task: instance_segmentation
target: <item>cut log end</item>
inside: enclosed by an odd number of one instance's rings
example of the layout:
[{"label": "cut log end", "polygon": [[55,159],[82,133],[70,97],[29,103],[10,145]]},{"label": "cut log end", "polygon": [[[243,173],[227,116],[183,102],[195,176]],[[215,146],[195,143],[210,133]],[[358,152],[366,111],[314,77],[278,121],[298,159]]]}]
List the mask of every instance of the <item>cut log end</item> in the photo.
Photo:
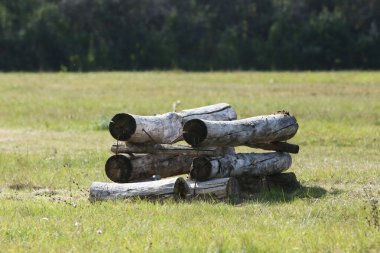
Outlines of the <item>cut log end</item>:
[{"label": "cut log end", "polygon": [[190,188],[186,181],[182,178],[181,177],[177,179],[174,185],[173,193],[175,201],[176,200],[185,200],[190,193]]},{"label": "cut log end", "polygon": [[107,161],[105,165],[105,171],[108,178],[114,182],[120,183],[124,183],[128,182],[128,180],[131,174],[132,166],[130,161],[126,156],[122,155],[115,155],[110,157]]},{"label": "cut log end", "polygon": [[211,162],[205,157],[198,157],[194,159],[193,158],[192,167],[190,173],[190,177],[193,179],[201,181],[204,181],[208,179],[211,173],[212,167]]},{"label": "cut log end", "polygon": [[205,123],[201,120],[197,119],[193,119],[186,122],[183,128],[183,137],[186,142],[195,147],[199,145],[207,136],[207,128]]},{"label": "cut log end", "polygon": [[133,116],[123,113],[119,113],[114,116],[109,124],[109,131],[110,133],[116,140],[125,141],[129,140],[136,130],[136,122]]}]

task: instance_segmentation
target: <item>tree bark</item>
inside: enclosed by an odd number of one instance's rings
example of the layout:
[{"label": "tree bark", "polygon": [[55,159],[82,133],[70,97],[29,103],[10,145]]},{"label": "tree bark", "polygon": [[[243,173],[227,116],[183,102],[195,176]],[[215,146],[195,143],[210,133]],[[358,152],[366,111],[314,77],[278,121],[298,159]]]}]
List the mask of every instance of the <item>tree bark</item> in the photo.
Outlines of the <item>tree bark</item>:
[{"label": "tree bark", "polygon": [[292,161],[291,157],[288,153],[274,152],[269,153],[264,153],[260,154],[256,153],[244,153],[232,155],[228,155],[221,157],[198,157],[193,160],[190,173],[191,178],[202,181],[212,178],[235,177],[246,175],[257,176],[264,176],[276,174],[286,170],[291,166]]},{"label": "tree bark", "polygon": [[225,120],[223,121],[235,120],[237,116],[235,110],[229,105],[225,103],[212,105],[193,109],[186,110],[179,112],[173,112],[155,116],[141,116],[122,113],[116,114],[112,119],[109,125],[109,130],[111,134],[116,140],[127,141],[133,143],[145,143],[168,144],[183,140],[183,125],[188,121],[195,118],[202,119],[206,119],[216,121]]},{"label": "tree bark", "polygon": [[281,189],[287,192],[293,191],[301,187],[300,183],[298,181],[296,175],[292,171],[288,173],[282,173],[270,175],[264,177],[252,176],[245,176],[237,177],[241,191],[248,193],[259,193],[265,191],[269,191],[272,189]]},{"label": "tree bark", "polygon": [[95,182],[91,184],[89,197],[90,201],[103,200],[124,199],[132,197],[139,197],[151,199],[160,199],[172,197],[177,200],[178,199],[184,199],[189,194],[190,190],[186,182],[181,176],[177,178],[172,178],[155,181],[132,183],[121,184],[117,183],[109,183]]},{"label": "tree bark", "polygon": [[116,154],[123,153],[132,154],[130,153],[137,154],[141,153],[145,154],[150,153],[148,154],[165,155],[174,155],[197,156],[221,156],[230,153],[234,153],[234,148],[230,147],[209,147],[195,148],[188,146],[183,145],[161,144],[142,144],[122,143],[120,144],[115,144],[111,146],[111,151]]},{"label": "tree bark", "polygon": [[294,116],[292,116],[287,113],[278,113],[273,115],[261,116],[232,121],[212,121],[200,119],[194,119],[185,123],[183,131],[183,135],[186,142],[194,147],[215,146],[232,146],[247,145],[251,146],[260,143],[269,143],[283,141],[290,139],[295,135],[298,129],[298,124]]},{"label": "tree bark", "polygon": [[115,182],[120,183],[135,182],[147,180],[151,180],[153,175],[158,175],[162,178],[185,174],[189,173],[191,164],[193,158],[192,156],[172,155],[146,155],[135,157],[125,154],[118,154],[110,157],[105,164],[105,170],[109,179]]},{"label": "tree bark", "polygon": [[232,177],[228,178],[223,178],[213,179],[206,181],[201,182],[199,181],[188,180],[186,181],[190,189],[190,195],[189,193],[190,198],[196,198],[198,197],[206,199],[210,198],[220,200],[227,200],[228,202],[236,204],[240,201],[240,190],[238,182],[235,178]]}]

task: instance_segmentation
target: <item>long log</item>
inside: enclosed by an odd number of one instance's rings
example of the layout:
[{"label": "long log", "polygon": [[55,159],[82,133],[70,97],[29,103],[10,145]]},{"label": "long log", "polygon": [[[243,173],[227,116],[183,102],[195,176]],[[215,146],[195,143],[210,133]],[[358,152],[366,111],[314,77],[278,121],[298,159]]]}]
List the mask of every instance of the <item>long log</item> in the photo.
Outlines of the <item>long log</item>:
[{"label": "long log", "polygon": [[112,145],[111,150],[114,154],[124,153],[131,154],[129,153],[138,154],[147,154],[174,155],[197,156],[221,156],[230,153],[234,153],[234,148],[230,147],[207,147],[195,148],[188,146],[183,145],[163,144],[136,144],[128,143],[124,144],[122,143],[120,144],[116,144]]},{"label": "long log", "polygon": [[174,199],[184,199],[189,194],[190,190],[187,183],[181,176],[177,178],[172,178],[155,181],[132,183],[121,184],[117,183],[109,183],[95,182],[91,184],[89,197],[90,201],[103,200],[124,199],[132,197],[139,197],[153,199],[160,199],[165,198],[174,197]]},{"label": "long log", "polygon": [[298,124],[295,117],[285,113],[278,113],[273,115],[261,116],[232,121],[213,121],[198,119],[191,120],[185,123],[183,130],[184,134],[183,135],[185,141],[189,144],[195,147],[212,146],[228,146],[251,145],[259,143],[269,143],[283,141],[290,139],[295,135],[298,129]]},{"label": "long log", "polygon": [[118,154],[110,157],[105,164],[105,168],[106,174],[110,180],[118,183],[137,182],[151,179],[153,175],[158,175],[162,178],[185,174],[189,173],[191,164],[193,158],[192,156],[172,155],[146,155],[134,157],[126,154]]},{"label": "long log", "polygon": [[142,116],[123,113],[116,114],[112,119],[109,125],[109,130],[111,134],[116,140],[127,141],[133,143],[152,143],[169,144],[179,141],[183,139],[182,133],[183,125],[188,121],[195,118],[202,119],[206,119],[216,121],[225,120],[223,121],[235,120],[237,116],[235,111],[229,104],[223,103],[212,105],[193,109],[185,110],[178,112],[174,112],[153,116]]},{"label": "long log", "polygon": [[202,181],[198,181],[188,180],[186,181],[189,187],[190,191],[187,198],[201,198],[208,199],[208,198],[220,200],[227,200],[228,202],[236,204],[240,201],[240,190],[238,182],[236,178],[231,177],[229,178],[219,178],[201,182]]},{"label": "long log", "polygon": [[258,176],[264,176],[276,174],[286,170],[291,166],[292,161],[291,157],[288,153],[276,152],[269,153],[244,153],[227,155],[222,157],[199,157],[194,159],[191,166],[190,177],[194,179],[203,181],[211,178],[236,177],[245,175]]}]

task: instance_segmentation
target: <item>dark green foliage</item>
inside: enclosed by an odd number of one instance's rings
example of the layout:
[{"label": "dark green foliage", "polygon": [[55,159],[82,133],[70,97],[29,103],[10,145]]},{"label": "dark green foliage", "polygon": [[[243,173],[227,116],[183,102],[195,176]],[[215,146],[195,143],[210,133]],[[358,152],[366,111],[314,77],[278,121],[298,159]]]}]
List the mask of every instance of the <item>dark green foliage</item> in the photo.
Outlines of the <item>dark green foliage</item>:
[{"label": "dark green foliage", "polygon": [[179,69],[190,70],[273,69],[295,70],[302,69],[375,69],[380,67],[380,0],[374,0],[240,0],[232,1],[218,0],[186,0],[182,1],[162,0],[0,0],[0,70],[67,70],[71,71],[112,70]]}]

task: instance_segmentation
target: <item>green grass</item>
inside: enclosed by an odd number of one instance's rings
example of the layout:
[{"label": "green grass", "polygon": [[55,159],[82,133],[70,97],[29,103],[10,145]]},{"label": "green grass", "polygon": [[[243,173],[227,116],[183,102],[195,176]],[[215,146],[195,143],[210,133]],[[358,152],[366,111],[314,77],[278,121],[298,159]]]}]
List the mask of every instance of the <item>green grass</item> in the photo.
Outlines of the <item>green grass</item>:
[{"label": "green grass", "polygon": [[[1,251],[20,252],[72,251],[77,252],[151,251],[221,252],[238,251],[253,252],[380,252],[379,215],[374,208],[379,210],[380,184],[380,72],[237,72],[215,73],[151,72],[134,73],[44,73],[28,74],[20,73],[0,74],[0,239]],[[89,185],[94,181],[109,181],[104,172],[104,163],[110,154],[109,149],[114,140],[105,129],[108,120],[119,111],[149,115],[171,111],[173,102],[181,100],[178,110],[220,102],[228,102],[235,108],[240,118],[272,113],[279,110],[288,110],[297,117],[301,128],[292,142],[300,144],[301,152],[294,156],[292,168],[305,188],[289,194],[276,191],[263,194],[236,206],[227,204],[197,201],[190,203],[131,201],[104,202],[92,204],[87,200]],[[238,151],[250,151],[243,147]]]}]

